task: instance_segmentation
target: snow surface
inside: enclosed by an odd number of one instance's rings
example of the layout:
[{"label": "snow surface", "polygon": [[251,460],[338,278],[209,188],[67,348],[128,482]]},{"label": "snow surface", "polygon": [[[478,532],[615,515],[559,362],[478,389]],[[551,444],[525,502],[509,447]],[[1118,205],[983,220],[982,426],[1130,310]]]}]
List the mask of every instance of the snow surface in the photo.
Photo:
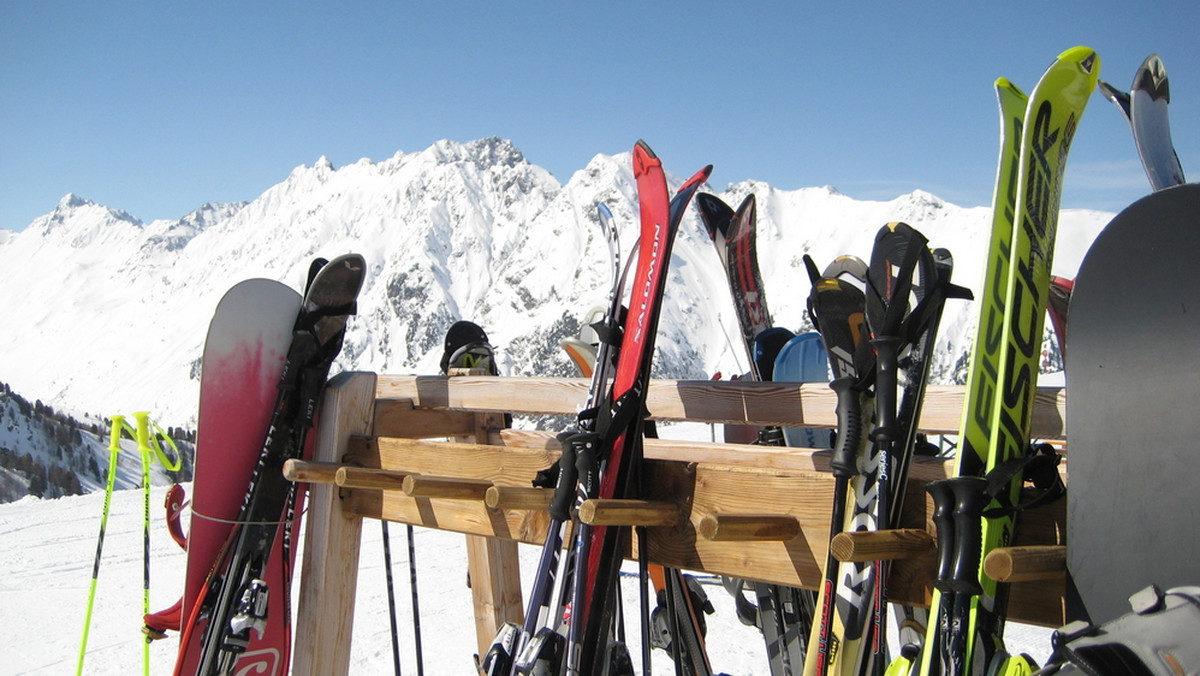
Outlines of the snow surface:
[{"label": "snow surface", "polygon": [[[0,655],[0,675],[49,675],[71,673],[78,662],[104,495],[99,493],[48,500],[29,497],[0,507]],[[84,674],[112,674],[140,672],[142,664],[142,490],[116,490],[110,508],[84,665]],[[471,676],[476,649],[470,592],[466,585],[466,538],[458,534],[416,527],[415,540],[425,673]],[[355,611],[350,674],[393,674],[381,526],[368,520],[364,525]],[[731,598],[719,585],[705,585],[717,613],[708,617],[708,653],[715,669],[736,676],[768,673],[764,647],[758,630],[738,623]],[[166,487],[153,487],[151,501],[151,608],[156,611],[176,601],[182,588],[186,556],[169,537],[161,513]],[[389,525],[404,673],[416,673],[406,544],[404,525]],[[1009,646],[1042,661],[1050,654],[1049,631],[1041,628],[1009,624]],[[178,643],[174,635],[150,645],[151,674],[171,672]],[[521,546],[524,591],[529,589],[539,547]],[[655,650],[654,673],[674,673],[667,653]],[[626,600],[636,608],[636,578],[626,575],[623,579]],[[641,639],[636,626],[630,628],[630,645],[637,656]]]}]

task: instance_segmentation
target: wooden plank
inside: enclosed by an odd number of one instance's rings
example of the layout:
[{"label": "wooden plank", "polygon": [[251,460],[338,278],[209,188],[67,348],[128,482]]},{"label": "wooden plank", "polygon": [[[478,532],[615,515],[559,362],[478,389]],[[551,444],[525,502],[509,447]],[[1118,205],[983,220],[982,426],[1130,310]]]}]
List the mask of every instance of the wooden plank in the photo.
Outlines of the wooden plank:
[{"label": "wooden plank", "polygon": [[418,438],[450,437],[460,435],[472,434],[475,426],[475,415],[469,412],[451,411],[425,408],[415,409],[412,401],[407,399],[392,400],[381,399],[376,401],[375,424],[375,434],[382,436]]},{"label": "wooden plank", "polygon": [[[313,483],[309,488],[303,560],[300,573],[300,590],[295,629],[295,645],[302,648],[295,651],[291,672],[298,676],[322,676],[348,674],[361,540],[361,519],[343,511],[337,485]],[[375,375],[368,373],[342,373],[330,379],[322,402],[315,433],[314,460],[320,462],[341,462],[351,436],[371,434],[374,407]]]},{"label": "wooden plank", "polygon": [[[712,423],[836,427],[836,400],[828,385],[742,381],[687,381],[653,380],[649,386],[647,404],[652,418],[660,420],[686,420]],[[377,395],[381,399],[409,399],[418,409],[441,409],[453,411],[500,411],[522,414],[573,416],[586,400],[589,381],[581,378],[537,378],[406,376],[380,376]],[[920,429],[932,433],[958,433],[964,387],[931,385],[927,389]],[[1035,396],[1033,434],[1036,438],[1059,439],[1065,434],[1066,389],[1041,386]]]}]

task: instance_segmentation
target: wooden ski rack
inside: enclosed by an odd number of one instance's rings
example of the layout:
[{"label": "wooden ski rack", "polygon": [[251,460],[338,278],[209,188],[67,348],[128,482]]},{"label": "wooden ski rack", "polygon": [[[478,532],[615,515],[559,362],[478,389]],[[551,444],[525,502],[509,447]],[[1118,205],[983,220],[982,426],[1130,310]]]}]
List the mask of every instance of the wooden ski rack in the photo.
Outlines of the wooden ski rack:
[{"label": "wooden ski rack", "polygon": [[[467,534],[478,652],[484,654],[501,622],[521,622],[524,596],[519,577],[517,543],[542,544],[548,523],[549,490],[530,488],[533,477],[556,460],[560,449],[553,433],[504,429],[505,414],[563,415],[561,430],[570,427],[587,396],[588,381],[576,378],[432,377],[343,373],[331,380],[320,412],[313,462],[288,462],[287,477],[311,483],[297,617],[293,674],[344,674],[348,672],[362,520],[368,517]],[[834,484],[827,451],[782,447],[662,440],[645,441],[645,495],[635,501],[595,501],[580,512],[598,523],[647,525],[645,546],[651,561],[677,568],[816,590],[828,548],[847,560],[891,559],[890,601],[928,606],[935,563],[934,529],[923,485],[952,473],[952,461],[918,458],[911,464],[900,531],[844,534],[829,542],[829,516]],[[658,380],[649,385],[647,407],[654,420],[751,425],[836,426],[834,394],[825,384]],[[1052,627],[1064,623],[1065,499],[1022,513],[1013,546],[988,558],[989,570],[1012,581],[1008,618]],[[964,387],[929,386],[920,427],[929,434],[958,433]],[[1032,424],[1035,439],[1063,439],[1065,432],[1065,389],[1038,388]]]}]

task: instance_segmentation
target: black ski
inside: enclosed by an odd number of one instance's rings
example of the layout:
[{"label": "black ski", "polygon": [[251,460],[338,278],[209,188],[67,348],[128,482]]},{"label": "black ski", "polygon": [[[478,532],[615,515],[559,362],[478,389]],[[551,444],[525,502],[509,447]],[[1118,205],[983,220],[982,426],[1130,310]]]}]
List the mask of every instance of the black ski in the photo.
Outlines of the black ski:
[{"label": "black ski", "polygon": [[[773,327],[767,305],[756,252],[756,200],[753,193],[746,196],[736,211],[719,198],[707,193],[699,193],[696,198],[700,214],[725,270],[738,321],[741,338],[750,366],[750,377],[756,380],[771,380],[775,357],[786,342],[795,336],[789,330]],[[757,602],[755,623],[761,630],[765,641],[771,675],[788,676],[802,671],[806,640],[810,629],[812,611],[816,605],[816,594],[810,591],[760,583],[752,583]],[[759,430],[759,443],[784,445],[783,431],[776,427]],[[730,583],[743,611],[750,604],[741,597],[742,584],[735,581]]]}]

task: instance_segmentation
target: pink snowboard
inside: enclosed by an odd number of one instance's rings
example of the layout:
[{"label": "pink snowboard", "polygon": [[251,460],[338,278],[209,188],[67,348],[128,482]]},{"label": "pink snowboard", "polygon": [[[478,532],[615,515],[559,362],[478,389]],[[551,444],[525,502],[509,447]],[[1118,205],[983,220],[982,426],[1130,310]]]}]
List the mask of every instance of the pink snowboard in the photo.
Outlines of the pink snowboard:
[{"label": "pink snowboard", "polygon": [[[183,625],[176,675],[196,674],[207,620],[198,619],[198,604],[202,603],[209,576],[221,557],[249,485],[269,428],[281,374],[301,301],[300,295],[282,283],[263,279],[252,279],[233,286],[220,301],[209,329],[203,357],[191,524],[188,540],[188,562],[182,611]],[[265,576],[270,590],[267,627],[261,639],[252,631],[250,647],[238,660],[236,673],[275,676],[286,674],[290,655],[290,604],[288,598],[291,561],[285,562],[282,537],[276,537]]]}]

